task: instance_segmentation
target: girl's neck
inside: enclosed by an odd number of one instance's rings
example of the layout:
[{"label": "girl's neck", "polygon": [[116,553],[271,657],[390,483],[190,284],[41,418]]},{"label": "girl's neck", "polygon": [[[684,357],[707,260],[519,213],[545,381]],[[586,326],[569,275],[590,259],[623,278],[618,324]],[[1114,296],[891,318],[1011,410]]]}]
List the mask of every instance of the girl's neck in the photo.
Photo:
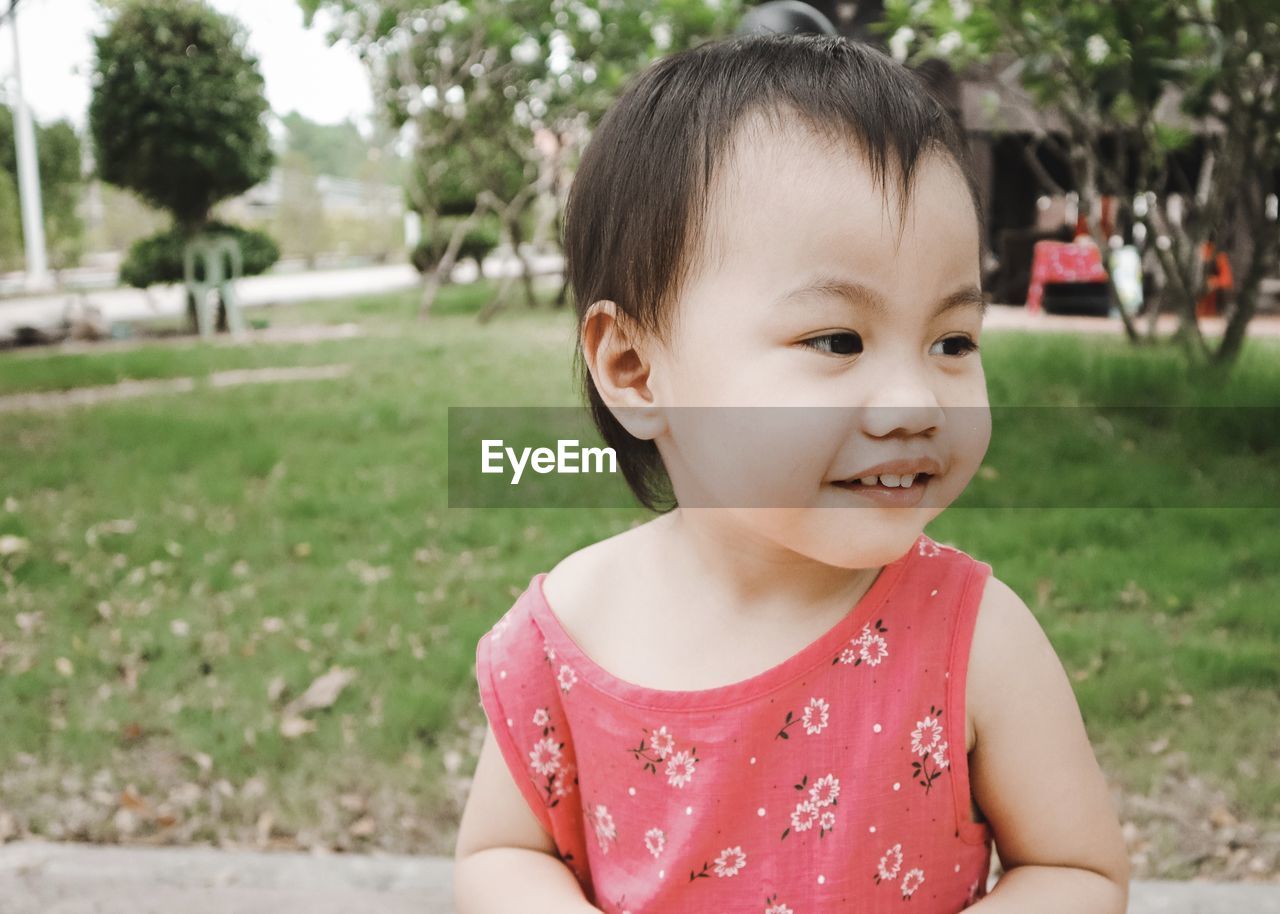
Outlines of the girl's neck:
[{"label": "girl's neck", "polygon": [[726,616],[748,623],[776,621],[803,622],[846,611],[872,587],[881,567],[851,569],[828,565],[782,547],[743,529],[721,510],[677,508],[650,522],[655,568],[661,568],[669,587],[686,598],[691,594],[705,606],[722,608]]}]

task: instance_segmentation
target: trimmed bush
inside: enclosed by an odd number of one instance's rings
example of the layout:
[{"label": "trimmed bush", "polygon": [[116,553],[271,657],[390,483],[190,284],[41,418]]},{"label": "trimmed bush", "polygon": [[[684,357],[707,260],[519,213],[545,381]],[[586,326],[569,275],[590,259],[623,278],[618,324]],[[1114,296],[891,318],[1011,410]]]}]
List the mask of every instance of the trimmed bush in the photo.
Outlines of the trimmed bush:
[{"label": "trimmed bush", "polygon": [[[139,240],[132,245],[120,268],[120,278],[123,283],[138,288],[144,288],[155,284],[183,282],[183,251],[189,235],[175,227]],[[261,231],[219,222],[210,222],[205,226],[204,233],[230,235],[239,243],[243,261],[243,276],[262,274],[276,263],[280,256],[279,247],[269,235]],[[204,278],[201,263],[197,257],[196,266],[196,278]]]}]

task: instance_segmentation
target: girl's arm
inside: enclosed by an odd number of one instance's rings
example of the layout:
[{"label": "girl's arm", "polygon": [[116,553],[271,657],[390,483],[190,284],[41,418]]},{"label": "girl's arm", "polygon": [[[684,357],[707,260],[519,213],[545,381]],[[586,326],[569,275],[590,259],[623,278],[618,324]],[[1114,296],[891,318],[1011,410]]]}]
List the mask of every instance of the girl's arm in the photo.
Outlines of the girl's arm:
[{"label": "girl's arm", "polygon": [[969,763],[973,796],[989,823],[1005,873],[988,896],[968,909],[978,914],[1057,914],[1124,914],[1128,900],[1130,865],[1120,825],[1104,778],[1096,761],[1066,672],[1032,612],[1012,590],[993,576],[988,580],[975,624],[966,695],[976,734]]},{"label": "girl's arm", "polygon": [[462,815],[455,849],[454,894],[458,914],[508,914],[514,910],[527,914],[601,914],[600,910],[589,904],[574,874],[558,857],[554,841],[534,815],[511,776],[489,728],[482,745],[468,799]]}]

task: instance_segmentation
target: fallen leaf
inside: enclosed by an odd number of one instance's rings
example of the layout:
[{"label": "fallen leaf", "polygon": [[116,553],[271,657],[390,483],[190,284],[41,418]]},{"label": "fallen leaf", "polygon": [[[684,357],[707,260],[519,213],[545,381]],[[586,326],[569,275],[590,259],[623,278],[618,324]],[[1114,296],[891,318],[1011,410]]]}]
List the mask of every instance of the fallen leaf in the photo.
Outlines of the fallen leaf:
[{"label": "fallen leaf", "polygon": [[355,793],[343,793],[338,798],[339,804],[343,809],[354,813],[363,812],[366,806],[366,801],[362,795]]},{"label": "fallen leaf", "polygon": [[110,534],[129,535],[136,532],[137,526],[136,521],[129,519],[118,519],[99,523],[92,526],[85,533],[86,545],[95,546],[101,534]]},{"label": "fallen leaf", "polygon": [[1238,820],[1223,806],[1214,806],[1210,811],[1209,816],[1210,823],[1219,828],[1226,828],[1238,824]]},{"label": "fallen leaf", "polygon": [[286,715],[282,720],[280,726],[280,733],[287,739],[295,739],[316,729],[315,725],[311,720],[297,716]]},{"label": "fallen leaf", "polygon": [[268,683],[267,690],[267,695],[268,699],[271,703],[275,703],[280,697],[286,686],[285,678],[281,675],[277,675]]},{"label": "fallen leaf", "polygon": [[147,809],[147,805],[145,801],[138,793],[136,789],[133,785],[129,785],[120,793],[119,802],[121,808],[144,813]]},{"label": "fallen leaf", "polygon": [[27,551],[29,543],[25,538],[9,534],[0,536],[0,557],[12,555]]}]

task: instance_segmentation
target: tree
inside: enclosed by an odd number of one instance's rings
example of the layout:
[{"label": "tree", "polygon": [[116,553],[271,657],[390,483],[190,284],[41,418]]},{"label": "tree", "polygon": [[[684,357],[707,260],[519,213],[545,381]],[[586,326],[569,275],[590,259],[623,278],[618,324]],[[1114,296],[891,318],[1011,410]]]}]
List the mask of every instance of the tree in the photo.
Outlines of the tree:
[{"label": "tree", "polygon": [[[81,166],[81,145],[79,137],[70,123],[64,120],[47,125],[36,125],[36,141],[44,225],[51,265],[56,269],[64,269],[78,263],[84,249],[84,225],[77,209],[83,185]],[[0,106],[0,168],[8,185],[0,193],[5,199],[17,184],[17,164],[12,111],[6,106]],[[12,256],[12,230],[16,227],[16,246],[19,253],[22,248],[21,230],[15,190],[13,208],[0,207],[0,259]]]},{"label": "tree", "polygon": [[280,119],[287,132],[286,146],[290,151],[304,156],[311,162],[315,173],[351,179],[357,178],[361,168],[369,156],[370,147],[354,124],[348,120],[337,124],[325,124],[314,122],[294,111]]},{"label": "tree", "polygon": [[[1062,143],[1047,134],[1040,139],[1061,148],[1086,213],[1099,192],[1116,196],[1120,222],[1137,221],[1145,225],[1166,280],[1167,303],[1179,316],[1178,336],[1191,364],[1222,375],[1237,358],[1265,276],[1275,271],[1280,251],[1280,225],[1267,206],[1280,189],[1280,32],[1272,5],[1242,0],[1133,0],[1123,3],[1082,0],[1066,4],[1043,0],[993,0],[978,5],[964,0],[887,0],[884,29],[900,59],[944,58],[961,70],[972,62],[1011,62],[1023,87],[1037,104],[1060,115],[1067,128]],[[1196,316],[1196,302],[1206,289],[1201,246],[1207,239],[1242,256],[1222,342],[1212,346],[1204,336]],[[1163,188],[1171,182],[1185,203],[1180,219],[1172,216]],[[1201,167],[1193,174],[1185,172],[1186,152],[1194,142],[1202,145]],[[1144,337],[1120,308],[1128,335],[1134,342],[1154,335],[1154,317]],[[1182,116],[1176,120],[1162,113],[1171,100]],[[1105,251],[1108,239],[1094,236]]]},{"label": "tree", "polygon": [[0,168],[0,268],[9,269],[16,266],[21,259],[23,250],[23,241],[20,217],[20,203],[15,181],[8,171]]},{"label": "tree", "polygon": [[[562,203],[564,167],[627,77],[657,56],[728,31],[738,19],[740,0],[715,4],[702,0],[578,0],[571,6],[560,0],[466,0],[424,4],[410,0],[299,0],[309,22],[319,10],[334,14],[330,40],[348,39],[369,66],[379,98],[394,128],[409,127],[416,147],[406,190],[411,208],[424,215],[424,236],[432,237],[436,220],[461,211],[468,215],[454,224],[450,240],[435,270],[425,276],[420,312],[427,315],[440,285],[447,279],[467,234],[486,211],[497,215],[503,238],[521,262],[526,300],[532,303],[531,271],[521,256],[522,217],[531,203],[543,196]],[[552,160],[537,149],[535,135],[554,137]],[[509,283],[505,283],[482,313],[488,315],[504,303]]]},{"label": "tree", "polygon": [[266,178],[274,161],[264,116],[268,109],[257,61],[246,49],[244,31],[236,20],[216,12],[198,0],[129,0],[116,4],[105,35],[94,37],[97,52],[88,120],[101,179],[133,191],[148,202],[171,213],[183,231],[196,230],[209,220],[211,207],[220,200],[243,192]]}]

